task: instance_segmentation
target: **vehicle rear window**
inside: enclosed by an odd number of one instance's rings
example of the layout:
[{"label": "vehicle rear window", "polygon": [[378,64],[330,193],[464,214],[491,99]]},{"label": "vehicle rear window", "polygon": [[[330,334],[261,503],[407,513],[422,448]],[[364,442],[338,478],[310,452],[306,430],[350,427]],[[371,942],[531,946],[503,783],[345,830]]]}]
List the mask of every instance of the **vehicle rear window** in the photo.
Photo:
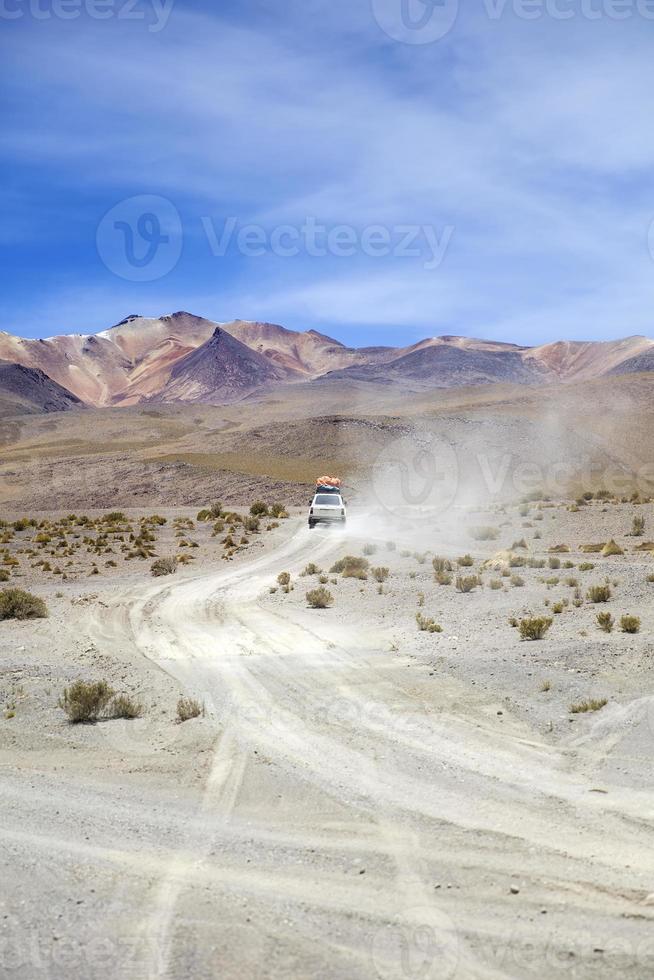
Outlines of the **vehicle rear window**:
[{"label": "vehicle rear window", "polygon": [[314,503],[317,505],[324,505],[341,506],[341,499],[339,495],[333,494],[318,494],[315,498]]}]

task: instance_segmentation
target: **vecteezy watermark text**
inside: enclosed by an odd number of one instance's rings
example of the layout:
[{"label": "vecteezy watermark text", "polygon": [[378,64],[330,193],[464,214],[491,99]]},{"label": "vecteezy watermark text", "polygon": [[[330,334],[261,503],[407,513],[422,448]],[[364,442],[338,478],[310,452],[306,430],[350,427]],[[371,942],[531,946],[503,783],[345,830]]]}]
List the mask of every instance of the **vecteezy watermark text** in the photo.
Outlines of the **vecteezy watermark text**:
[{"label": "vecteezy watermark text", "polygon": [[85,17],[94,20],[113,20],[146,23],[148,32],[157,33],[165,28],[171,15],[175,0],[0,0],[0,20],[18,20],[26,17],[38,21],[59,20],[70,21]]},{"label": "vecteezy watermark text", "polygon": [[243,222],[233,215],[219,220],[211,216],[201,216],[183,224],[180,213],[171,201],[158,195],[146,194],[125,199],[117,203],[102,218],[95,233],[98,256],[110,271],[129,281],[148,282],[162,278],[174,269],[181,255],[186,232],[194,240],[200,235],[214,259],[237,253],[248,259],[271,255],[281,258],[293,258],[298,256],[348,258],[359,255],[374,259],[388,257],[419,260],[426,271],[434,271],[440,267],[452,242],[455,227],[447,224],[437,227],[432,224],[372,224],[361,227],[350,224],[324,224],[314,216],[307,216],[296,224],[263,225]]},{"label": "vecteezy watermark text", "polygon": [[372,258],[391,256],[398,258],[424,258],[423,267],[429,271],[435,270],[442,263],[455,230],[453,226],[447,225],[440,229],[424,224],[370,225],[360,229],[348,224],[328,225],[320,223],[315,217],[307,217],[298,225],[282,224],[269,229],[257,224],[242,224],[233,215],[220,224],[208,216],[200,219],[212,253],[216,257],[223,257],[235,247],[239,254],[248,257],[258,257],[271,253],[279,257],[294,257],[304,254],[310,257],[352,257],[359,254]]},{"label": "vecteezy watermark text", "polygon": [[591,21],[606,19],[620,21],[639,16],[644,19],[654,21],[654,0],[483,0],[485,9],[490,20],[500,20],[508,10],[521,20],[539,20],[545,18],[562,21],[578,18]]}]

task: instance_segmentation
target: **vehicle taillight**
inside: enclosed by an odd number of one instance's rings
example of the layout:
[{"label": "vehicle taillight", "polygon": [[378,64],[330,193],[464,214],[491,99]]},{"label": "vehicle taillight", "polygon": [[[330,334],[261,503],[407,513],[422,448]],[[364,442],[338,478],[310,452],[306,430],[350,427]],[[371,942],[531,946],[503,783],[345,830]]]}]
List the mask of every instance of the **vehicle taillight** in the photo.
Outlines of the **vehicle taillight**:
[{"label": "vehicle taillight", "polygon": [[345,514],[345,509],[342,508],[341,511],[341,515],[344,516]]},{"label": "vehicle taillight", "polygon": [[312,506],[310,509],[310,514],[313,514],[314,511]]}]

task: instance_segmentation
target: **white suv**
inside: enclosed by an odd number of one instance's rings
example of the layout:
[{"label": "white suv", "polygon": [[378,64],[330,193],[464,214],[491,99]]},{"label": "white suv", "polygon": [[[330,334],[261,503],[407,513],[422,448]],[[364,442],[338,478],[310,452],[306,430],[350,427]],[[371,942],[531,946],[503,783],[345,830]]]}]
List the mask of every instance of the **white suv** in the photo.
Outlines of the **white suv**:
[{"label": "white suv", "polygon": [[345,503],[339,491],[329,491],[319,490],[310,501],[310,509],[308,519],[309,528],[313,528],[318,523],[337,523],[346,524],[346,510]]}]

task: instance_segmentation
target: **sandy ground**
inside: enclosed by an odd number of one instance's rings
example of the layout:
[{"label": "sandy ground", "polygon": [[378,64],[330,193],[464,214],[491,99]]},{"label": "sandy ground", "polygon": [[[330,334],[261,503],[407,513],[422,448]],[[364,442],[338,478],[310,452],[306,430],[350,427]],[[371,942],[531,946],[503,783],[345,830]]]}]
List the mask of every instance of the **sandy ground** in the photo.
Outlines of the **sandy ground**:
[{"label": "sandy ground", "polygon": [[[654,521],[653,506],[593,504],[573,513],[561,506],[446,515],[440,523],[391,525],[387,514],[352,514],[346,531],[307,528],[299,511],[227,563],[201,539],[197,561],[170,578],[151,579],[145,563],[59,583],[25,568],[21,584],[45,596],[51,609],[48,620],[1,623],[3,700],[14,716],[0,719],[2,894],[0,909],[0,974],[12,978],[285,978],[650,977],[654,971],[651,755],[654,741],[652,553],[633,551],[641,539],[627,537],[635,513]],[[483,571],[484,586],[467,595],[434,583],[432,556],[472,554],[476,566],[524,535],[529,557],[549,560],[549,548],[565,542],[573,549],[559,560],[594,563],[592,570],[516,568],[525,585],[490,589],[491,571]],[[63,685],[78,677],[103,678],[144,701],[143,718],[70,726],[56,702]],[[607,577],[614,585],[609,611],[641,616],[640,634],[602,633],[595,623],[596,605],[568,605],[541,642],[522,642],[509,617],[551,613],[546,605],[575,593],[567,578],[576,577],[582,593]],[[317,580],[300,575],[309,560],[326,569],[346,553],[361,555],[367,544],[370,563],[390,568],[385,585],[327,574],[335,605],[322,611],[308,608],[304,594]],[[176,725],[175,704],[181,692],[204,701],[206,716]],[[580,553],[580,544],[617,539],[628,554],[609,558]],[[607,698],[601,711],[572,715],[569,705],[587,698]],[[477,543],[467,531],[479,523],[498,527],[498,540]],[[439,620],[443,633],[418,632],[416,611]],[[293,591],[276,588],[280,571],[292,573]]]}]

